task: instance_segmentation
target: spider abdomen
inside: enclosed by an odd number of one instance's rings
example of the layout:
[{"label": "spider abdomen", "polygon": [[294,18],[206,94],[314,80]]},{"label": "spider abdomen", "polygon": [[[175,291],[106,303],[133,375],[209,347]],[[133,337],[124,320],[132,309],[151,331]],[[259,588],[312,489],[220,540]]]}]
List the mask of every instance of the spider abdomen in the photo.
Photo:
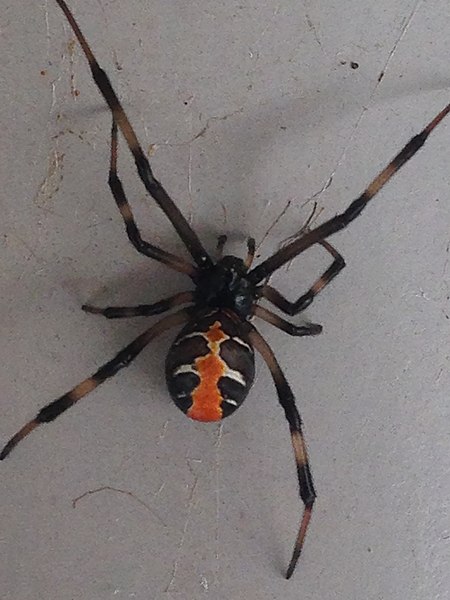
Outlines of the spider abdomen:
[{"label": "spider abdomen", "polygon": [[217,310],[202,316],[188,323],[180,333],[170,348],[166,361],[166,381],[171,396],[177,406],[191,418],[200,421],[217,421],[229,415],[241,405],[248,393],[254,379],[254,350],[239,326],[242,322],[232,313]]}]

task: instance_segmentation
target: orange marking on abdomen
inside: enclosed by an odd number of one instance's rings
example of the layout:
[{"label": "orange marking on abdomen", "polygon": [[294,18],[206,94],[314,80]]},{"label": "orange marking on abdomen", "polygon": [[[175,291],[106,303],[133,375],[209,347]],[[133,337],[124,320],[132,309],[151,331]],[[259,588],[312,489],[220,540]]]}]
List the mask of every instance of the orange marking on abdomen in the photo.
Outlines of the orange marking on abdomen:
[{"label": "orange marking on abdomen", "polygon": [[192,405],[186,413],[192,419],[206,422],[211,421],[216,421],[222,419],[222,410],[221,405],[222,399],[222,395],[218,386],[219,380],[227,371],[227,365],[219,355],[221,343],[231,338],[222,331],[220,322],[216,321],[210,327],[208,331],[204,336],[208,343],[209,353],[206,355],[195,359],[195,366],[200,379],[198,386],[192,391]]}]

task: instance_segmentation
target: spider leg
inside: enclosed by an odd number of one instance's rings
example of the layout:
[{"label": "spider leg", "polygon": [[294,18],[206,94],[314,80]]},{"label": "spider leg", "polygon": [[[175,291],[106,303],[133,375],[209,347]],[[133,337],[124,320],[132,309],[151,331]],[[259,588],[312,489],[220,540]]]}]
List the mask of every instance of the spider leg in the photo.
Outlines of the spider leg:
[{"label": "spider leg", "polygon": [[66,17],[88,61],[94,81],[112,113],[114,120],[122,133],[134,158],[139,175],[146,189],[167,216],[194,259],[199,266],[212,267],[212,261],[196,234],[190,226],[181,212],[169,196],[163,187],[154,177],[148,160],[144,153],[130,122],[115,92],[107,75],[99,65],[91,49],[67,5],[64,0],[56,0]]},{"label": "spider leg", "polygon": [[304,504],[304,509],[291,560],[287,569],[286,578],[289,579],[293,573],[302,549],[316,495],[310,470],[306,446],[302,432],[302,421],[296,406],[294,396],[291,389],[271,348],[255,328],[252,326],[248,337],[250,341],[262,356],[270,371],[274,381],[279,401],[285,412],[286,418],[289,424],[293,449],[297,468],[300,496]]},{"label": "spider leg", "polygon": [[123,349],[112,359],[99,368],[94,374],[77,385],[71,390],[41,409],[36,417],[23,426],[8,442],[0,453],[0,460],[4,459],[19,442],[41,424],[52,421],[86,395],[92,391],[123,368],[129,365],[151,340],[171,327],[179,325],[188,320],[190,313],[188,309],[183,309],[176,313],[165,317],[148,329]]},{"label": "spider leg", "polygon": [[320,334],[323,330],[321,324],[309,323],[298,326],[284,319],[263,307],[255,305],[252,312],[256,316],[271,324],[292,336],[311,336]]},{"label": "spider leg", "polygon": [[256,250],[256,244],[255,239],[251,237],[247,239],[247,251],[248,249],[247,255],[244,261],[244,266],[245,264],[246,269],[250,269],[251,265],[252,265]]},{"label": "spider leg", "polygon": [[392,160],[373,180],[359,197],[352,202],[346,210],[313,229],[275,253],[256,267],[249,273],[248,278],[252,284],[256,284],[269,276],[275,271],[314,244],[321,241],[344,228],[359,216],[368,203],[404,164],[422,147],[429,135],[450,111],[449,103],[421,132],[412,138]]},{"label": "spider leg", "polygon": [[110,188],[118,208],[124,221],[128,238],[137,251],[151,258],[155,259],[169,267],[180,272],[185,273],[192,277],[195,277],[196,271],[195,267],[183,259],[161,249],[143,240],[137,226],[130,206],[125,194],[122,183],[117,174],[117,125],[113,118],[111,133],[111,141],[110,168],[108,182]]},{"label": "spider leg", "polygon": [[163,313],[178,305],[194,302],[194,293],[189,291],[179,293],[169,298],[164,299],[150,305],[141,305],[130,307],[107,307],[103,308],[90,305],[83,305],[82,310],[88,313],[95,314],[100,314],[109,319],[120,318],[125,318],[139,316],[149,316]]},{"label": "spider leg", "polygon": [[284,297],[280,292],[268,284],[263,286],[260,294],[268,300],[278,308],[287,314],[293,316],[306,309],[313,301],[316,295],[337,276],[340,271],[345,267],[345,263],[344,259],[334,247],[325,240],[318,241],[335,259],[331,265],[311,287],[306,293],[299,297],[297,301],[291,302]]},{"label": "spider leg", "polygon": [[223,252],[224,247],[228,239],[226,235],[221,235],[218,237],[216,249],[217,257],[218,259],[222,258]]}]

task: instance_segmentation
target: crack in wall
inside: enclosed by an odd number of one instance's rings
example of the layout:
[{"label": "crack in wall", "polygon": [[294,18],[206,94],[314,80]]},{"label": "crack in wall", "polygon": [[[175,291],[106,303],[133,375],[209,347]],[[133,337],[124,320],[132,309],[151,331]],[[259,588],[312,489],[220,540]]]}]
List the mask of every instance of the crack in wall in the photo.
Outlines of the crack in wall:
[{"label": "crack in wall", "polygon": [[[145,507],[153,516],[157,518],[164,527],[167,527],[167,525],[154,509],[149,505],[133,493],[128,490],[126,490],[107,485],[87,491],[72,500],[72,508],[76,508],[77,505],[80,501],[88,496],[96,494],[105,491],[110,491],[118,493],[129,496],[141,505]],[[160,493],[161,487],[156,494]]]},{"label": "crack in wall", "polygon": [[171,589],[174,584],[176,577],[178,569],[178,565],[181,552],[186,536],[187,531],[191,518],[192,511],[195,503],[195,499],[194,498],[198,483],[199,477],[197,476],[194,481],[189,498],[188,503],[187,513],[181,535],[180,540],[175,552],[175,557],[172,570],[171,578],[166,588],[165,592],[170,593]]},{"label": "crack in wall", "polygon": [[42,181],[34,198],[34,203],[40,208],[48,210],[48,203],[58,191],[63,178],[62,170],[63,166],[64,153],[59,153],[56,146],[50,153],[48,157],[47,173]]}]

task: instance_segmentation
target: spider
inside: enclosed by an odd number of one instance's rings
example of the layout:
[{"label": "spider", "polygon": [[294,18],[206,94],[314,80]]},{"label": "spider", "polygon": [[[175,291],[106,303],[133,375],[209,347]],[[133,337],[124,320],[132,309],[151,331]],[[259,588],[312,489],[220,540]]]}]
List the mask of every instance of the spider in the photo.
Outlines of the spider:
[{"label": "spider", "polygon": [[[264,298],[288,316],[295,316],[308,307],[316,297],[345,266],[344,258],[325,239],[344,228],[361,213],[368,203],[401,167],[419,150],[433,130],[450,111],[450,103],[417,135],[413,137],[346,210],[313,229],[306,229],[303,234],[252,269],[256,240],[248,238],[246,258],[222,255],[227,236],[220,236],[218,243],[218,260],[213,260],[178,208],[155,177],[129,120],[105,72],[101,69],[77,23],[64,0],[56,0],[66,17],[88,61],[93,78],[112,114],[110,166],[108,184],[124,222],[129,240],[138,252],[190,277],[195,290],[181,292],[152,304],[129,307],[98,307],[84,304],[83,311],[111,318],[121,318],[156,315],[183,306],[147,329],[92,375],[40,410],[36,417],[23,426],[7,443],[0,454],[3,460],[19,442],[40,424],[52,421],[102,383],[130,364],[153,339],[170,328],[184,325],[169,350],[165,367],[168,390],[175,403],[188,417],[200,421],[218,421],[234,412],[242,403],[248,394],[254,380],[254,348],[261,354],[272,375],[278,398],[288,422],[297,470],[300,497],[304,507],[286,577],[291,578],[301,553],[316,496],[300,417],[292,391],[271,348],[252,323],[253,317],[258,317],[292,336],[313,336],[321,333],[322,326],[312,323],[296,325],[260,305],[258,301]],[[168,252],[142,239],[117,171],[118,128],[122,134],[134,158],[139,176],[147,191],[165,213],[192,257],[192,262]],[[308,291],[292,302],[267,283],[269,275],[315,244],[320,244],[333,258],[332,264],[315,282]]]}]

